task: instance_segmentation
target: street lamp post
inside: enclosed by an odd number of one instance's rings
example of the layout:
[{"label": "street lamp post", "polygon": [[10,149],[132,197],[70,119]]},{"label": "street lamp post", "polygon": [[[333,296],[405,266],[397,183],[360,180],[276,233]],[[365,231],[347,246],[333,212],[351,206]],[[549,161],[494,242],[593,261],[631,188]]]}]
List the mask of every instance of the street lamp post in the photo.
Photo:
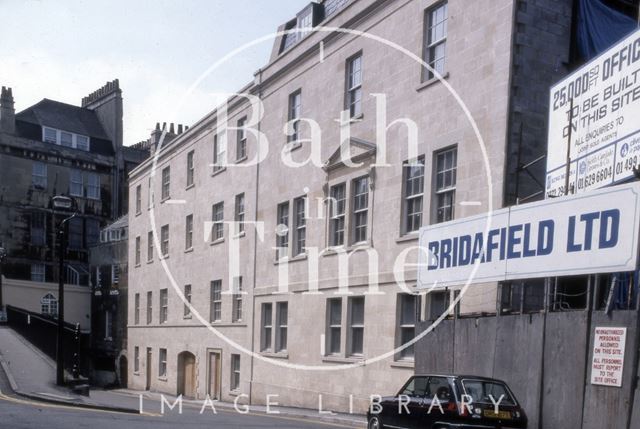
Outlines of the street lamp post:
[{"label": "street lamp post", "polygon": [[59,247],[58,299],[57,332],[56,367],[56,383],[61,386],[64,385],[64,291],[64,252],[66,248],[65,237],[66,239],[65,226],[67,222],[76,216],[75,207],[75,202],[71,197],[63,196],[56,196],[52,198],[52,207],[55,213],[56,210],[66,212],[74,211],[72,215],[62,220],[59,225],[57,231]]}]

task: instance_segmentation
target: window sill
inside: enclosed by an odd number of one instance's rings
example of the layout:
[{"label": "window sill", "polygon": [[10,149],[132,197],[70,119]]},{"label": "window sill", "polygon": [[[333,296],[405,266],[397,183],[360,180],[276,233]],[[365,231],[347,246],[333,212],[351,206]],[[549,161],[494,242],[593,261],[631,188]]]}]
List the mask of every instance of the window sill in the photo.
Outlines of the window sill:
[{"label": "window sill", "polygon": [[241,395],[241,392],[237,389],[235,390],[230,390],[228,394],[231,396],[237,397]]},{"label": "window sill", "polygon": [[142,265],[140,263],[136,263],[138,264],[134,264],[136,265],[133,267],[138,268]]},{"label": "window sill", "polygon": [[364,117],[364,114],[362,113],[359,114],[349,118],[348,121],[348,123],[354,123],[362,121]]},{"label": "window sill", "polygon": [[327,363],[336,363],[345,364],[360,363],[365,361],[364,357],[355,357],[357,356],[344,357],[336,355],[327,355],[322,357],[322,362]]},{"label": "window sill", "polygon": [[160,202],[160,204],[164,204],[167,201],[171,199],[171,197],[169,196],[162,198]]},{"label": "window sill", "polygon": [[289,152],[288,153],[292,152],[301,147],[302,147],[302,143],[299,141],[290,141],[292,142],[287,142],[285,146],[285,152]]},{"label": "window sill", "polygon": [[138,371],[134,371],[133,374],[135,376],[139,376],[142,374]]},{"label": "window sill", "polygon": [[163,377],[158,377],[158,380],[164,382],[168,382],[168,378],[165,376],[161,376]]},{"label": "window sill", "polygon": [[143,213],[140,211],[138,212],[136,212],[135,215],[137,217],[141,215]]},{"label": "window sill", "polygon": [[417,231],[405,234],[395,239],[395,243],[400,243],[412,241],[415,241],[419,239],[419,235]]},{"label": "window sill", "polygon": [[210,246],[218,245],[219,244],[224,243],[225,240],[223,236],[222,238],[217,239],[211,242],[210,241]]},{"label": "window sill", "polygon": [[241,231],[241,232],[234,234],[232,238],[237,239],[244,237],[245,237],[246,233],[246,231]]},{"label": "window sill", "polygon": [[150,264],[154,262],[154,260],[149,260],[145,262],[148,264]]},{"label": "window sill", "polygon": [[235,160],[235,164],[239,164],[247,160],[249,158],[246,155],[242,157]]},{"label": "window sill", "polygon": [[183,316],[183,320],[190,320],[192,319],[192,315],[186,315],[188,316]]},{"label": "window sill", "polygon": [[[438,78],[434,76],[434,77],[424,81],[416,88],[416,92],[420,92],[426,88],[431,86],[436,83],[441,81],[442,80]],[[444,80],[445,80],[449,78],[449,74],[450,73],[446,72],[440,76]]]},{"label": "window sill", "polygon": [[405,359],[407,360],[394,360],[390,365],[390,366],[395,368],[414,369],[415,365],[414,360]]},{"label": "window sill", "polygon": [[194,248],[192,247],[189,248],[184,250],[184,253],[192,253],[194,250]]},{"label": "window sill", "polygon": [[193,188],[195,188],[195,183],[193,183],[189,185],[185,188],[185,190],[189,190]]},{"label": "window sill", "polygon": [[274,352],[264,351],[259,353],[265,357],[279,359],[289,359],[289,356],[287,352]]},{"label": "window sill", "polygon": [[213,177],[226,171],[226,167],[222,167],[222,168],[215,170],[211,173],[211,177]]},{"label": "window sill", "polygon": [[170,255],[168,254],[164,255],[162,255],[160,259],[161,260],[165,260],[169,259]]}]

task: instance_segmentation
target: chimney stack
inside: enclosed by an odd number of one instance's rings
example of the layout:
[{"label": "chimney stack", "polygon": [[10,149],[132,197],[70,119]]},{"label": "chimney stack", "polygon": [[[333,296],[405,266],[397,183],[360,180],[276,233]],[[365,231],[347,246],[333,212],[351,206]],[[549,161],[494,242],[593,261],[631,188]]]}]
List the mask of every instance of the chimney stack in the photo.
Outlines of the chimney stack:
[{"label": "chimney stack", "polygon": [[12,93],[12,89],[2,86],[0,97],[0,131],[11,134],[15,134],[15,116],[14,101]]}]

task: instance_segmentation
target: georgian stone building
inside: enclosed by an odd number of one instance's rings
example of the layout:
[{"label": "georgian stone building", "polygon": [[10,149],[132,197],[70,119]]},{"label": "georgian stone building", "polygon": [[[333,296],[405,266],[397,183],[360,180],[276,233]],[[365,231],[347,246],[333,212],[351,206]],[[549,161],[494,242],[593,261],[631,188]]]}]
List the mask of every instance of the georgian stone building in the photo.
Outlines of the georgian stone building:
[{"label": "georgian stone building", "polygon": [[[282,27],[267,65],[256,72],[253,81],[227,102],[226,128],[219,111],[213,111],[181,135],[159,149],[155,165],[150,159],[131,173],[129,229],[129,387],[263,404],[268,396],[283,405],[347,411],[365,407],[372,393],[392,393],[413,371],[413,347],[394,350],[414,337],[416,320],[438,317],[458,291],[454,288],[416,296],[417,232],[420,226],[484,212],[537,192],[535,181],[522,176],[520,166],[544,152],[547,89],[565,70],[570,45],[571,1],[452,0],[325,0],[308,6]],[[474,286],[455,311],[464,314],[496,313],[497,284]],[[443,79],[419,62],[426,61]],[[553,21],[553,28],[538,23]]]}]

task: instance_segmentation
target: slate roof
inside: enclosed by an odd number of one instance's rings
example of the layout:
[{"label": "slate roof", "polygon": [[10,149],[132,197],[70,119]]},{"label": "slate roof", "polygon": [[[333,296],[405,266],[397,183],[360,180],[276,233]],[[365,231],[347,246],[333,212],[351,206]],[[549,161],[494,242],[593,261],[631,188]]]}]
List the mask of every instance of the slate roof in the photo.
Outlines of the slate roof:
[{"label": "slate roof", "polygon": [[48,99],[45,98],[36,104],[24,110],[16,115],[16,120],[50,127],[95,138],[106,140],[110,140],[106,134],[95,112],[88,109]]}]

